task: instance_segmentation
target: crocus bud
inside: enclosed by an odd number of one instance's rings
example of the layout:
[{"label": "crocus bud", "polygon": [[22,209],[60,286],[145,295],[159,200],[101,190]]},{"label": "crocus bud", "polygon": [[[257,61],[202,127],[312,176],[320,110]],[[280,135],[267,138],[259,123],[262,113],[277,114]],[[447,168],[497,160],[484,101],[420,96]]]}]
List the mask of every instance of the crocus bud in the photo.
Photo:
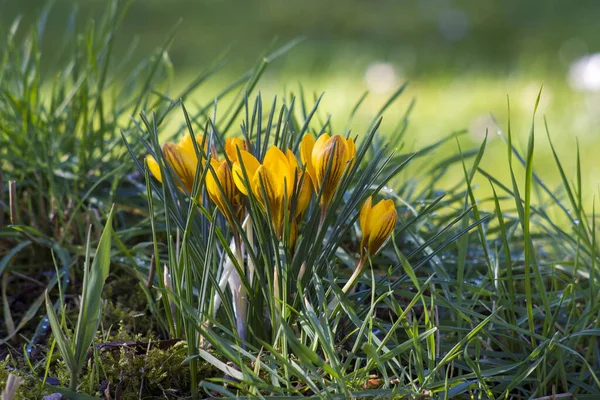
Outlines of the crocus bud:
[{"label": "crocus bud", "polygon": [[[183,186],[188,192],[191,192],[198,163],[198,158],[196,154],[190,134],[184,136],[179,143],[167,142],[162,147],[163,153],[167,162],[180,179]],[[149,169],[152,174],[159,182],[163,181],[159,166],[156,160],[152,155],[147,155],[146,160]]]},{"label": "crocus bud", "polygon": [[[231,168],[226,160],[219,161],[215,159],[211,159],[212,171],[208,171],[206,178],[206,187],[209,197],[228,220],[233,224],[233,218],[238,216],[239,210],[241,206],[240,193],[234,182]],[[233,215],[231,212],[228,203],[233,211]]]},{"label": "crocus bud", "polygon": [[346,169],[352,167],[356,157],[356,149],[353,139],[346,139],[339,135],[330,136],[329,134],[323,134],[316,141],[311,134],[306,134],[303,138],[301,144],[301,159],[311,177],[316,192],[322,191],[320,202],[321,206],[325,208],[329,206]]},{"label": "crocus bud", "polygon": [[363,205],[360,211],[359,221],[362,232],[361,249],[361,256],[365,256],[365,250],[371,255],[375,254],[394,230],[397,220],[397,212],[393,200],[383,200],[373,206],[372,203],[372,197],[369,197]]}]

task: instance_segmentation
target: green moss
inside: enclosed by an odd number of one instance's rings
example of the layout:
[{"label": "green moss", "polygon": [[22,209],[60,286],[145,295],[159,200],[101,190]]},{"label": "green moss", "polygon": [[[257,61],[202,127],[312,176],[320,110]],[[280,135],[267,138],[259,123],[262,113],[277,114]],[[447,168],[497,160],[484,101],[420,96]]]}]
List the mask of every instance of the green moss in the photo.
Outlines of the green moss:
[{"label": "green moss", "polygon": [[[179,398],[190,394],[190,371],[189,364],[184,362],[188,355],[187,347],[185,342],[168,342],[152,341],[139,335],[131,335],[122,327],[115,335],[111,337],[112,345],[98,348],[93,360],[89,360],[86,371],[81,375],[79,391],[92,395],[101,396],[100,391],[108,387],[114,399],[116,390],[120,392],[122,400],[138,399],[141,390],[143,397],[168,398]],[[219,371],[207,363],[201,363],[198,374],[198,381],[219,376]]]},{"label": "green moss", "polygon": [[102,325],[106,329],[119,325],[123,325],[128,332],[132,334],[140,333],[144,335],[150,335],[157,330],[154,318],[147,316],[148,307],[146,294],[138,281],[134,277],[125,278],[122,276],[118,279],[109,280],[106,284],[103,293],[103,298],[107,299],[102,314]]},{"label": "green moss", "polygon": [[0,392],[4,390],[9,377],[11,374],[16,375],[22,378],[22,382],[16,393],[15,400],[28,400],[41,398],[42,394],[40,387],[39,381],[36,380],[15,369],[14,362],[9,355],[4,361],[0,361]]},{"label": "green moss", "polygon": [[[112,397],[116,399],[116,391],[120,392],[120,398],[124,400],[139,398],[141,392],[143,398],[180,399],[191,395],[189,363],[184,362],[188,355],[187,344],[182,341],[161,341],[128,332],[123,325],[117,331],[102,340],[99,335],[96,339],[94,356],[90,358],[79,379],[78,392],[104,398],[104,390],[108,387]],[[41,381],[26,374],[27,366],[22,363],[18,364],[9,356],[0,363],[0,391],[12,373],[23,378],[23,382],[17,393],[17,399],[37,399],[52,392],[40,389]],[[49,376],[59,381],[60,386],[68,387],[70,376],[69,371],[61,356],[55,350],[52,359]],[[197,380],[201,381],[220,376],[223,374],[210,364],[200,361],[198,367]],[[43,376],[44,362],[36,375]]]},{"label": "green moss", "polygon": [[109,278],[105,285],[103,293],[104,298],[112,300],[113,303],[119,303],[125,305],[131,310],[145,311],[147,307],[147,300],[138,280],[130,275],[126,275],[125,271],[121,269],[113,271],[115,278]]},{"label": "green moss", "polygon": [[138,311],[121,302],[114,303],[107,301],[102,314],[102,325],[106,331],[109,329],[114,330],[118,325],[127,332],[133,335],[137,334],[150,335],[156,330],[156,326],[154,323],[154,319],[150,317],[143,311]]},{"label": "green moss", "polygon": [[[78,386],[78,392],[104,398],[104,392],[107,387],[113,398],[117,398],[116,394],[117,390],[121,399],[138,399],[141,392],[143,398],[182,399],[191,396],[189,363],[184,362],[189,355],[186,342],[162,341],[155,320],[147,314],[147,299],[143,290],[135,280],[120,278],[107,282],[103,296],[105,300],[99,333],[94,340],[95,350],[80,375]],[[18,392],[17,399],[38,399],[52,392],[47,390],[40,390],[41,382],[37,377],[44,376],[48,349],[40,344],[40,353],[33,362],[38,366],[36,373],[28,374],[29,368],[22,357],[8,358],[0,363],[0,389],[5,384],[11,372],[23,377],[24,381]],[[56,347],[50,359],[48,375],[54,382],[65,388],[69,385],[70,373],[59,351]],[[197,382],[222,376],[222,372],[200,359],[198,363]],[[72,336],[79,311],[77,307],[69,306],[66,310],[67,328],[68,336]],[[47,342],[49,346],[53,341],[53,336],[50,331]]]}]

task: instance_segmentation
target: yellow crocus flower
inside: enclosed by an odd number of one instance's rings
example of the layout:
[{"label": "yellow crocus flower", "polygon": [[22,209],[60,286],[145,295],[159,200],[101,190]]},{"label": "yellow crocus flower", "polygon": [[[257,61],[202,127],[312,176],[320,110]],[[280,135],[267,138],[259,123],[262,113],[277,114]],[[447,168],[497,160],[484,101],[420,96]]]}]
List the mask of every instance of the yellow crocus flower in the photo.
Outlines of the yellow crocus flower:
[{"label": "yellow crocus flower", "polygon": [[[359,219],[360,227],[362,231],[361,250],[361,254],[354,271],[342,289],[342,293],[348,293],[355,285],[364,271],[367,260],[367,255],[374,255],[393,232],[397,221],[397,212],[393,200],[383,200],[373,206],[371,196],[364,203],[360,210]],[[338,300],[334,299],[328,306],[332,316],[336,313],[340,306]]]},{"label": "yellow crocus flower", "polygon": [[[306,165],[306,169],[310,176],[316,192],[323,191],[321,197],[320,203],[322,207],[326,208],[331,202],[340,181],[343,176],[346,169],[352,167],[356,157],[356,150],[354,140],[350,138],[346,139],[339,135],[330,136],[329,134],[323,134],[315,141],[314,137],[310,134],[305,134],[302,140],[300,149],[302,163]],[[326,177],[327,170],[330,164],[329,170]]]},{"label": "yellow crocus flower", "polygon": [[[233,226],[233,217],[240,217],[241,205],[240,192],[234,181],[233,174],[228,161],[224,159],[220,161],[213,158],[210,163],[214,172],[208,171],[206,178],[206,188],[210,198],[215,203],[219,210],[223,213]],[[228,157],[230,162],[237,161],[237,147],[241,150],[246,149],[246,142],[237,138],[228,138],[225,143],[224,150]],[[236,215],[232,215],[227,205],[228,201]],[[222,190],[218,187],[217,180],[221,186]]]},{"label": "yellow crocus flower", "polygon": [[[206,188],[210,199],[214,202],[217,207],[230,222],[233,227],[233,218],[239,216],[241,205],[240,193],[234,182],[232,172],[227,160],[219,161],[215,159],[211,159],[210,163],[212,167],[213,171],[208,171],[206,178]],[[231,214],[226,202],[229,202],[235,215]],[[220,183],[221,188],[218,187]]]},{"label": "yellow crocus flower", "polygon": [[[162,145],[162,149],[165,159],[181,180],[184,187],[187,191],[191,193],[198,162],[192,139],[190,134],[186,134],[178,143],[168,142]],[[148,167],[153,176],[161,183],[162,179],[159,166],[155,158],[147,154],[146,159]],[[200,143],[201,139],[199,136],[196,141]]]},{"label": "yellow crocus flower", "polygon": [[362,231],[361,250],[361,258],[365,256],[365,248],[370,255],[374,255],[394,230],[397,220],[397,211],[392,200],[383,200],[373,206],[371,196],[365,202],[361,208],[359,218],[359,223]]},{"label": "yellow crocus flower", "polygon": [[[312,188],[308,178],[302,178],[302,172],[293,153],[288,149],[286,155],[277,147],[273,146],[266,152],[262,165],[250,152],[240,149],[241,159],[233,163],[233,178],[238,189],[245,195],[252,193],[266,211],[269,211],[274,230],[281,237],[283,229],[285,212],[287,211],[290,218],[299,216],[305,211],[309,204],[312,193]],[[291,210],[293,198],[297,199],[295,209]],[[243,168],[248,176],[248,186],[244,175]]]}]

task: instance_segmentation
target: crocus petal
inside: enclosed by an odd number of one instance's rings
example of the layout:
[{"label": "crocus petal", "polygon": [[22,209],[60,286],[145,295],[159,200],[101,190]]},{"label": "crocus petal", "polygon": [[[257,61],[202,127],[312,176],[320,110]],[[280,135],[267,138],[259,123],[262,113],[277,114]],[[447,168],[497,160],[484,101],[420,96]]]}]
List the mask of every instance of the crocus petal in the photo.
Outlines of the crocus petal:
[{"label": "crocus petal", "polygon": [[248,150],[246,141],[240,138],[235,137],[231,138],[227,138],[225,142],[224,149],[226,154],[228,158],[232,163],[238,160],[238,156],[237,149],[246,151]]},{"label": "crocus petal", "polygon": [[372,196],[369,196],[365,201],[362,206],[360,211],[359,218],[359,223],[363,236],[368,236],[369,234],[367,227],[369,219],[369,217],[372,207]]},{"label": "crocus petal", "polygon": [[233,203],[234,197],[237,193],[235,184],[233,181],[233,177],[232,172],[226,160],[223,160],[219,165],[217,171],[217,175],[222,186],[226,197],[230,203]]},{"label": "crocus petal", "polygon": [[[228,203],[235,212],[239,202],[239,197],[237,189],[233,179],[233,174],[226,160],[220,162],[214,159],[211,159],[211,166],[213,167],[213,171],[208,171],[206,178],[206,186],[209,196],[226,218],[231,221],[234,217],[229,210]],[[220,183],[221,188],[218,187]]]},{"label": "crocus petal", "polygon": [[368,245],[368,241],[370,233],[368,230],[368,222],[370,217],[370,213],[372,208],[372,197],[370,196],[365,201],[360,211],[359,218],[359,224],[361,229],[362,235],[360,246],[360,250],[361,254],[365,251],[365,249]]},{"label": "crocus petal", "polygon": [[318,185],[323,188],[323,193],[321,201],[321,205],[328,205],[332,199],[339,183],[347,166],[348,156],[348,147],[345,139],[338,135],[335,135],[321,146],[319,142],[320,138],[316,142],[313,151],[313,160],[315,163]]},{"label": "crocus petal", "polygon": [[[299,165],[296,157],[294,153],[289,149],[286,150],[287,170],[285,173],[285,180],[288,199],[289,205],[291,202],[291,200],[294,195],[300,180],[301,173],[301,169]],[[307,178],[309,181],[310,179],[308,176]]]},{"label": "crocus petal", "polygon": [[[206,180],[205,182],[207,191],[212,200],[214,198],[218,198],[221,196],[221,192],[218,186],[217,182],[219,179],[218,172],[219,162],[215,159],[211,159],[210,163],[212,167],[213,171],[208,171],[206,176]],[[214,170],[214,175],[213,173]]]},{"label": "crocus petal", "polygon": [[[191,134],[187,133],[189,134],[185,134],[178,144],[182,149],[184,151],[191,157],[196,159],[198,158],[196,154]],[[198,146],[199,152],[201,148],[202,138],[201,136],[197,136],[196,139]],[[202,156],[201,151],[199,155],[200,157]]]},{"label": "crocus petal", "polygon": [[253,179],[252,184],[252,190],[257,199],[269,213],[275,230],[277,234],[281,234],[281,224],[283,216],[282,203],[282,198],[277,190],[277,179],[269,169],[264,166],[259,166]]},{"label": "crocus petal", "polygon": [[297,184],[300,186],[298,190],[296,203],[295,216],[297,217],[304,213],[304,211],[308,208],[313,192],[313,186],[310,177],[306,174],[299,174],[298,177]]},{"label": "crocus petal", "polygon": [[312,162],[312,156],[313,150],[315,143],[314,137],[310,134],[305,134],[301,142],[300,147],[300,151],[301,161],[303,165],[306,165],[306,170],[309,174],[314,186],[317,185],[315,168]]},{"label": "crocus petal", "polygon": [[348,149],[348,159],[350,160],[350,164],[349,168],[352,168],[356,160],[356,147],[353,139],[349,137],[346,141]]},{"label": "crocus petal", "polygon": [[296,171],[293,173],[297,173],[297,171],[301,169],[298,164],[297,159],[294,153],[288,148],[286,151],[286,157],[288,161],[290,171]]},{"label": "crocus petal", "polygon": [[[221,164],[215,159],[211,159],[212,170],[208,171],[206,177],[206,188],[209,195],[215,202],[225,196],[227,196],[228,187],[227,182],[227,177],[225,172],[221,168]],[[223,191],[219,188],[219,184],[222,187]],[[227,165],[225,162],[225,168]]]},{"label": "crocus petal", "polygon": [[368,217],[366,220],[365,230],[369,236],[373,233],[376,228],[378,224],[382,223],[382,219],[383,215],[387,213],[388,209],[388,202],[394,203],[390,200],[382,200],[375,204],[371,204],[371,208],[369,211]]},{"label": "crocus petal", "polygon": [[319,160],[322,156],[323,152],[325,151],[325,147],[327,143],[330,139],[330,135],[324,132],[314,143],[313,148],[311,154],[311,162],[315,169],[315,178],[317,178],[316,170],[317,170],[319,164]]},{"label": "crocus petal", "polygon": [[244,195],[248,195],[248,189],[246,188],[246,184],[243,172],[244,168],[248,178],[251,183],[260,165],[259,161],[250,153],[244,150],[240,150],[241,160],[236,161],[233,165],[232,169],[234,181],[237,187]]},{"label": "crocus petal", "polygon": [[[294,177],[290,172],[290,168],[288,159],[285,155],[279,148],[272,146],[266,153],[263,162],[263,166],[269,170],[275,179],[274,180],[274,188],[278,196],[282,198],[286,196],[290,199],[292,195],[292,191],[294,183]],[[284,195],[284,189],[286,189],[286,193]]]},{"label": "crocus petal", "polygon": [[163,145],[162,149],[166,160],[179,177],[187,190],[191,192],[197,165],[197,159],[189,155],[180,145],[168,142]]},{"label": "crocus petal", "polygon": [[162,178],[159,165],[154,157],[150,155],[147,155],[145,159],[148,166],[148,168],[152,174],[158,181],[162,183]]},{"label": "crocus petal", "polygon": [[370,214],[368,225],[369,234],[368,243],[368,250],[370,254],[375,254],[381,246],[394,230],[397,220],[397,212],[392,200],[384,200],[372,207]]},{"label": "crocus petal", "polygon": [[270,169],[275,169],[281,166],[284,166],[289,163],[289,162],[285,154],[276,146],[273,146],[268,149],[266,153],[263,161],[263,165]]}]

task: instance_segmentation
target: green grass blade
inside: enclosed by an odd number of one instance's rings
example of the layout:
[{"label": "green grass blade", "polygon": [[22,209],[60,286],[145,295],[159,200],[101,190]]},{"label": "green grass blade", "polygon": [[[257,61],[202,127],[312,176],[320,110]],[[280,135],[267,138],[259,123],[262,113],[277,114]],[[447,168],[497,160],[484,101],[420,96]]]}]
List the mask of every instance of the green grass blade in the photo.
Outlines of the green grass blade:
[{"label": "green grass blade", "polygon": [[78,366],[83,366],[87,357],[88,350],[94,339],[100,319],[102,304],[102,300],[101,296],[105,281],[109,274],[110,264],[112,231],[113,207],[109,214],[98,245],[94,259],[91,266],[86,265],[83,286],[84,284],[81,308],[75,331],[74,354],[75,360]]}]

